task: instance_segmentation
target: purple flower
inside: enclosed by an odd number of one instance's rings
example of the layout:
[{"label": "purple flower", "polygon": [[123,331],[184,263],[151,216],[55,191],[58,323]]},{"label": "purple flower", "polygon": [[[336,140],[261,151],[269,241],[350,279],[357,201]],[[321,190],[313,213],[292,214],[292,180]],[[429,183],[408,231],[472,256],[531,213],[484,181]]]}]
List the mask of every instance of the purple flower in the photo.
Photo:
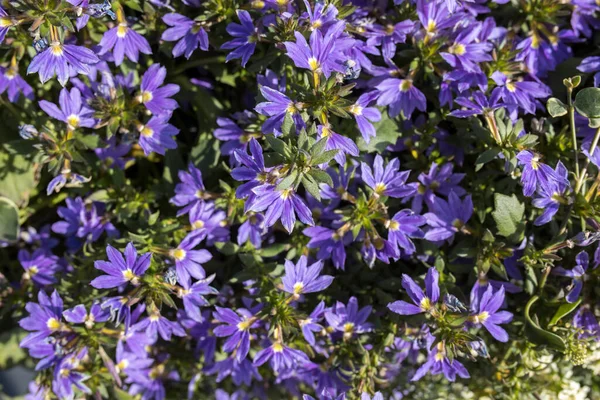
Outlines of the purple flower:
[{"label": "purple flower", "polygon": [[126,157],[131,149],[131,144],[124,141],[118,144],[116,141],[117,139],[115,135],[106,141],[106,147],[102,148],[100,147],[94,150],[96,154],[100,160],[106,161],[108,166],[114,166],[120,169],[125,169],[128,162],[134,159],[130,157]]},{"label": "purple flower", "polygon": [[104,204],[99,202],[93,202],[89,205],[85,205],[82,198],[79,197],[74,199],[70,198],[65,199],[67,207],[58,207],[57,214],[65,220],[57,222],[52,225],[52,231],[66,236],[67,246],[71,250],[78,249],[82,244],[82,240],[86,242],[95,242],[105,231],[109,237],[118,236],[118,232],[112,224],[104,215]]},{"label": "purple flower", "polygon": [[256,249],[260,249],[262,245],[262,233],[264,230],[264,217],[262,214],[248,213],[246,221],[241,224],[238,230],[237,241],[238,245],[242,245],[249,241]]},{"label": "purple flower", "polygon": [[431,208],[437,199],[436,192],[447,197],[452,190],[459,196],[465,195],[466,191],[458,185],[465,175],[464,173],[456,174],[452,172],[453,168],[453,163],[447,163],[441,166],[433,162],[428,173],[421,173],[418,178],[420,182],[417,192],[412,200],[411,207],[416,213],[420,213],[422,209],[422,201],[425,200],[425,203]]},{"label": "purple flower", "polygon": [[449,196],[448,201],[439,198],[433,205],[431,212],[424,214],[428,224],[431,228],[425,234],[425,240],[434,241],[450,240],[455,234],[461,230],[471,217],[473,212],[473,206],[471,196],[467,196],[461,201],[457,194],[452,191]]},{"label": "purple flower", "polygon": [[208,301],[206,300],[205,295],[216,295],[220,292],[214,288],[208,285],[214,280],[215,276],[214,274],[204,279],[195,282],[190,286],[188,286],[183,289],[179,290],[178,295],[183,301],[184,307],[188,316],[194,320],[199,322],[203,322],[203,317],[199,308],[209,305]]},{"label": "purple flower", "polygon": [[6,91],[7,91],[9,101],[13,103],[17,102],[21,92],[26,98],[33,99],[34,96],[32,87],[19,75],[17,65],[6,68],[0,67],[0,95]]},{"label": "purple flower", "polygon": [[255,108],[258,113],[270,117],[263,123],[262,130],[265,133],[272,133],[274,132],[278,134],[286,115],[290,115],[293,119],[297,130],[302,129],[305,125],[300,113],[304,107],[303,103],[295,102],[291,100],[286,95],[263,85],[260,89],[262,95],[268,101],[259,103]]},{"label": "purple flower", "polygon": [[71,309],[64,311],[64,319],[73,324],[84,324],[86,328],[91,329],[96,322],[104,322],[108,320],[110,316],[110,313],[102,308],[99,303],[95,303],[91,306],[89,314],[86,310],[85,306],[81,304]]},{"label": "purple flower", "polygon": [[236,190],[236,197],[243,198],[250,196],[252,199],[254,196],[253,189],[265,183],[268,175],[268,170],[265,166],[262,148],[256,139],[252,138],[249,143],[250,156],[244,151],[235,151],[234,155],[236,159],[241,165],[231,171],[232,178],[238,181],[249,181],[239,186]]},{"label": "purple flower", "polygon": [[570,186],[568,183],[568,171],[564,165],[559,161],[557,164],[554,175],[560,179],[555,182],[551,182],[547,185],[539,187],[532,202],[535,207],[543,210],[542,214],[534,220],[534,225],[538,226],[543,225],[551,221],[553,217],[558,211],[561,204],[569,203],[570,199],[566,198],[567,192]]},{"label": "purple flower", "polygon": [[314,336],[314,332],[321,332],[325,328],[317,322],[323,319],[324,314],[325,310],[325,305],[324,301],[321,301],[309,316],[308,318],[299,321],[300,326],[304,337],[309,344],[314,347],[316,346],[316,341]]},{"label": "purple flower", "polygon": [[[415,373],[411,379],[411,381],[418,381],[429,372],[433,375],[443,374],[450,383],[455,381],[457,375],[465,379],[470,377],[470,376],[464,365],[454,358],[450,360],[447,355],[444,342],[440,342],[429,351],[427,360]],[[432,335],[427,347],[429,349],[434,340]]]},{"label": "purple flower", "polygon": [[409,239],[414,238],[424,238],[424,233],[419,227],[426,223],[426,219],[422,216],[415,214],[411,209],[405,209],[396,213],[391,220],[389,220],[387,224],[388,232],[388,241],[398,248],[402,248],[405,254],[410,255],[415,252],[415,244]]},{"label": "purple flower", "polygon": [[188,60],[197,47],[204,51],[208,50],[209,43],[207,34],[203,27],[196,22],[182,15],[175,13],[171,13],[164,16],[163,21],[170,27],[163,32],[161,39],[167,41],[178,41],[172,51],[173,57],[180,57],[183,53]]},{"label": "purple flower", "polygon": [[475,324],[482,324],[495,339],[502,342],[507,342],[509,337],[506,331],[497,325],[510,322],[513,318],[513,314],[507,311],[498,311],[504,302],[505,294],[504,288],[502,285],[499,290],[494,293],[492,285],[489,285],[488,288],[482,297],[479,303],[478,311],[468,319]]},{"label": "purple flower", "polygon": [[4,9],[0,6],[0,43],[2,43],[10,27],[13,26],[12,18],[8,15]]},{"label": "purple flower", "polygon": [[374,25],[371,30],[365,32],[365,35],[368,39],[366,43],[367,45],[381,48],[382,55],[386,59],[392,59],[396,53],[396,45],[399,43],[404,43],[406,40],[406,36],[412,32],[415,27],[415,23],[410,20],[405,20],[394,25],[384,26],[378,25]]},{"label": "purple flower", "polygon": [[235,351],[235,359],[238,363],[245,359],[250,349],[250,335],[249,330],[259,324],[257,318],[249,311],[245,309],[239,309],[237,313],[229,309],[216,306],[216,312],[212,315],[217,321],[223,324],[214,328],[213,332],[218,337],[228,337],[223,346],[223,351],[230,353]]},{"label": "purple flower", "polygon": [[41,286],[50,285],[56,281],[54,275],[60,268],[58,257],[53,255],[44,249],[37,249],[31,255],[28,251],[21,249],[18,254],[18,260],[25,271],[24,275],[24,279],[30,279],[37,284]]},{"label": "purple flower", "polygon": [[387,196],[397,198],[407,197],[415,193],[417,187],[416,183],[405,184],[405,183],[411,171],[399,171],[400,161],[396,158],[392,159],[384,169],[383,164],[383,159],[378,153],[373,164],[373,171],[365,162],[361,162],[361,178],[374,192],[378,196]]},{"label": "purple flower", "polygon": [[589,257],[586,251],[579,252],[576,257],[576,266],[571,270],[567,270],[561,267],[554,268],[552,272],[556,275],[568,277],[572,279],[566,299],[570,304],[576,302],[580,295],[585,277],[589,264]]},{"label": "purple flower", "polygon": [[74,394],[73,387],[74,387],[86,394],[91,395],[92,392],[83,382],[91,377],[89,376],[77,371],[79,368],[81,360],[87,356],[87,348],[84,348],[76,354],[71,355],[62,359],[55,369],[52,383],[53,393],[62,399],[74,399]]},{"label": "purple flower", "polygon": [[372,308],[371,306],[365,306],[359,310],[357,298],[353,296],[350,298],[347,306],[338,301],[335,306],[328,311],[325,312],[325,317],[329,325],[336,331],[343,333],[344,338],[348,339],[352,338],[354,334],[359,334],[371,331],[372,329],[372,324],[366,322],[371,312]]},{"label": "purple flower", "polygon": [[178,106],[177,102],[169,97],[179,92],[179,86],[175,84],[169,84],[161,86],[164,82],[166,75],[166,68],[158,64],[153,64],[143,75],[140,88],[141,92],[138,99],[153,115],[170,115]]},{"label": "purple flower", "polygon": [[344,269],[346,257],[346,247],[352,240],[352,236],[350,232],[346,232],[346,234],[341,237],[337,230],[330,229],[326,227],[318,226],[307,228],[303,231],[304,235],[310,238],[307,248],[318,248],[317,258],[323,260],[331,258],[336,269]]},{"label": "purple flower", "polygon": [[140,52],[148,55],[152,53],[149,43],[145,38],[134,30],[128,27],[127,22],[121,21],[116,27],[112,28],[105,32],[99,44],[100,48],[99,55],[105,54],[111,50],[114,57],[115,64],[118,66],[123,62],[125,54],[133,63],[138,63]]},{"label": "purple flower", "polygon": [[489,53],[493,47],[492,43],[486,42],[480,42],[478,37],[481,30],[481,25],[468,28],[459,33],[453,43],[447,48],[446,52],[441,52],[441,56],[454,68],[464,70],[470,72],[480,72],[479,63],[486,61],[491,61],[492,57]]},{"label": "purple flower", "polygon": [[434,268],[429,268],[425,279],[426,293],[423,293],[422,289],[416,284],[412,278],[405,274],[402,275],[402,286],[407,292],[414,304],[411,304],[402,300],[389,303],[387,307],[392,311],[401,315],[412,315],[427,312],[431,312],[434,308],[439,298],[440,292],[438,283],[439,277],[438,271]]},{"label": "purple flower", "polygon": [[272,345],[257,352],[254,358],[253,363],[254,366],[259,366],[264,364],[265,362],[270,361],[270,365],[276,374],[283,370],[293,368],[299,363],[309,362],[309,358],[303,352],[289,347],[280,342],[274,342]]},{"label": "purple flower", "polygon": [[323,266],[323,262],[319,261],[307,267],[307,257],[302,255],[295,266],[290,260],[285,260],[285,273],[282,278],[283,290],[296,296],[306,293],[318,292],[323,290],[330,286],[334,278],[328,275],[324,275],[320,276]]},{"label": "purple flower", "polygon": [[350,139],[333,131],[330,126],[318,125],[318,139],[326,138],[326,143],[325,150],[338,150],[334,157],[337,162],[343,167],[346,163],[346,154],[357,157],[359,154],[359,150],[356,144]]},{"label": "purple flower", "polygon": [[163,155],[167,149],[174,149],[178,146],[173,137],[179,134],[179,130],[167,122],[170,117],[168,114],[164,116],[154,116],[144,125],[139,125],[138,128],[140,134],[139,143],[146,155],[148,155],[153,152]]},{"label": "purple flower", "polygon": [[231,23],[227,26],[226,31],[236,39],[234,39],[225,43],[221,46],[221,49],[235,49],[227,55],[226,62],[235,59],[242,58],[241,66],[244,67],[254,52],[256,47],[256,43],[258,39],[258,30],[254,25],[249,13],[244,10],[237,10],[237,14],[241,24]]},{"label": "purple flower", "polygon": [[365,142],[368,144],[371,138],[376,136],[376,130],[372,123],[373,122],[381,121],[381,113],[377,108],[368,106],[379,97],[379,91],[371,91],[360,96],[356,102],[347,109],[354,117],[357,123],[360,132]]},{"label": "purple flower", "polygon": [[55,289],[50,298],[42,289],[38,293],[38,303],[28,302],[25,308],[29,315],[18,322],[22,329],[32,332],[21,341],[20,346],[26,348],[36,345],[55,332],[60,331],[63,327],[62,319],[63,309],[63,301]]},{"label": "purple flower", "polygon": [[205,202],[196,207],[192,208],[189,214],[189,220],[195,235],[199,235],[203,239],[207,238],[207,244],[210,245],[216,242],[224,242],[228,240],[229,236],[229,230],[226,226],[227,222],[227,216],[224,211],[215,209],[215,205],[212,203]]},{"label": "purple flower", "polygon": [[183,239],[177,248],[170,251],[170,255],[175,261],[177,277],[179,283],[185,287],[185,286],[189,285],[190,276],[199,279],[204,279],[206,276],[205,270],[203,269],[202,264],[207,262],[213,258],[210,252],[204,249],[200,250],[194,250],[203,239],[202,235],[198,235],[192,232]]},{"label": "purple flower", "polygon": [[589,337],[597,338],[600,331],[600,325],[597,320],[593,312],[587,304],[583,306],[578,308],[573,318],[573,326],[582,330],[584,332],[579,335],[580,338],[591,338]]},{"label": "purple flower", "polygon": [[344,63],[344,57],[340,50],[340,45],[336,43],[345,27],[345,21],[339,21],[329,28],[324,36],[320,30],[313,30],[310,36],[310,47],[302,34],[295,31],[296,42],[284,42],[288,56],[292,59],[296,67],[307,69],[316,74],[324,74],[327,79],[333,71],[344,72],[345,68]]},{"label": "purple flower", "polygon": [[281,190],[277,190],[275,185],[267,184],[255,187],[252,191],[256,197],[248,209],[248,211],[261,212],[266,210],[264,223],[266,228],[272,226],[280,219],[285,229],[290,233],[293,231],[296,220],[296,213],[301,221],[308,225],[314,225],[311,211],[299,195],[291,188]]},{"label": "purple flower", "polygon": [[86,127],[90,128],[94,127],[95,123],[93,116],[94,111],[82,102],[81,93],[78,88],[72,88],[70,92],[65,88],[60,91],[59,102],[60,108],[56,105],[45,100],[41,100],[39,103],[40,107],[50,116],[69,125],[73,129],[80,127]]},{"label": "purple flower", "polygon": [[480,91],[476,91],[472,93],[472,100],[466,97],[459,97],[455,99],[455,102],[464,107],[464,109],[452,111],[449,115],[459,118],[466,118],[477,115],[483,115],[507,105],[499,101],[501,93],[497,91],[494,91],[488,100],[484,93]]},{"label": "purple flower", "polygon": [[550,88],[540,82],[532,81],[513,81],[507,78],[503,73],[496,71],[492,76],[492,78],[498,86],[492,93],[496,93],[501,100],[508,105],[514,106],[518,106],[523,109],[526,113],[535,114],[537,106],[541,103],[536,99],[544,99],[551,95]]},{"label": "purple flower", "polygon": [[88,75],[91,71],[90,66],[99,62],[99,59],[93,51],[81,46],[62,44],[58,41],[54,41],[43,51],[37,54],[32,60],[28,67],[27,74],[39,72],[41,82],[45,83],[56,74],[60,83],[63,87],[69,79],[70,71],[74,71],[80,74]]},{"label": "purple flower", "polygon": [[171,321],[161,315],[159,311],[157,310],[151,312],[149,316],[143,319],[131,327],[132,330],[140,332],[145,332],[146,336],[151,338],[153,343],[156,341],[159,335],[163,340],[170,341],[172,334],[181,337],[187,336],[185,330],[176,322]]},{"label": "purple flower", "polygon": [[583,59],[577,69],[582,72],[589,73],[594,73],[594,86],[600,86],[600,56],[592,56]]},{"label": "purple flower", "polygon": [[190,163],[188,167],[189,172],[183,171],[179,171],[178,174],[180,181],[175,188],[175,196],[170,199],[170,203],[182,208],[177,213],[178,216],[186,214],[192,209],[198,207],[205,202],[203,196],[204,196],[205,188],[200,170]]},{"label": "purple flower", "polygon": [[379,91],[379,95],[377,99],[377,105],[382,106],[390,106],[389,111],[390,117],[394,118],[401,113],[405,119],[409,119],[415,109],[422,111],[426,111],[426,99],[423,93],[413,85],[412,80],[406,79],[388,78],[379,83],[376,87]]},{"label": "purple flower", "polygon": [[528,150],[523,150],[516,155],[516,157],[519,163],[523,168],[521,178],[521,182],[523,185],[523,195],[530,197],[538,187],[543,187],[550,190],[550,186],[565,179],[557,177],[554,170],[549,166],[541,162],[539,155]]},{"label": "purple flower", "polygon": [[138,257],[137,252],[132,242],[127,245],[124,253],[125,257],[116,249],[108,244],[106,251],[109,261],[95,261],[94,267],[106,273],[108,275],[102,275],[94,279],[90,284],[94,287],[100,289],[104,289],[113,288],[130,283],[135,286],[139,285],[140,279],[151,264],[151,253],[146,253]]}]

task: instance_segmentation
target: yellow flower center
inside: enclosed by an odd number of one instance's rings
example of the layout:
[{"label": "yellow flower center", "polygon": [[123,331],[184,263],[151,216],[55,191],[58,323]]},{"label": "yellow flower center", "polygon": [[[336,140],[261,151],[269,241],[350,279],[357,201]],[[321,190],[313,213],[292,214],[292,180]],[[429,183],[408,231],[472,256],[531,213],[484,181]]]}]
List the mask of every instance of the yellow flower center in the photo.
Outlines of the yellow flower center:
[{"label": "yellow flower center", "polygon": [[153,322],[157,322],[160,318],[160,314],[153,314],[148,318]]},{"label": "yellow flower center", "polygon": [[60,56],[63,54],[63,50],[62,45],[58,42],[53,42],[51,45],[51,51],[54,56]]},{"label": "yellow flower center", "polygon": [[386,189],[386,185],[383,183],[378,183],[375,187],[374,189],[375,193],[379,195],[383,194]]},{"label": "yellow flower center", "polygon": [[531,165],[534,170],[537,170],[539,167],[540,162],[540,158],[538,156],[534,156],[531,160]]},{"label": "yellow flower center", "polygon": [[390,220],[389,223],[388,229],[391,231],[395,231],[399,229],[400,224],[396,221],[394,220]]},{"label": "yellow flower center", "polygon": [[473,322],[476,323],[484,323],[489,317],[489,313],[486,311],[484,311],[479,314],[474,316],[473,318]]},{"label": "yellow flower center", "polygon": [[431,307],[431,302],[429,298],[424,296],[420,302],[420,308],[426,311],[430,310],[432,306]]},{"label": "yellow flower center", "polygon": [[141,95],[142,103],[145,103],[150,101],[153,99],[153,95],[152,92],[148,91],[142,91]]},{"label": "yellow flower center", "polygon": [[302,293],[304,286],[305,285],[301,282],[298,282],[293,285],[294,294],[298,294]]},{"label": "yellow flower center", "polygon": [[436,30],[437,26],[435,21],[433,20],[429,20],[428,23],[426,30],[429,33],[434,33]]},{"label": "yellow flower center", "polygon": [[283,200],[287,200],[290,196],[292,192],[292,189],[286,189],[281,191],[281,197]]},{"label": "yellow flower center", "polygon": [[324,126],[322,129],[321,134],[323,138],[328,137],[330,136],[332,132],[329,128]]},{"label": "yellow flower center", "polygon": [[72,114],[67,117],[67,123],[74,128],[78,127],[80,120],[79,116]]},{"label": "yellow flower center", "polygon": [[179,261],[183,260],[186,256],[186,251],[182,249],[176,249],[172,251],[172,257]]},{"label": "yellow flower center", "polygon": [[351,322],[348,322],[344,324],[343,329],[345,333],[352,333],[354,330],[355,324]]},{"label": "yellow flower center", "polygon": [[455,44],[449,48],[449,52],[460,56],[465,54],[466,50],[465,46],[459,43],[457,43]]},{"label": "yellow flower center", "polygon": [[406,92],[411,89],[413,85],[411,80],[402,80],[399,87],[400,91],[405,92]]},{"label": "yellow flower center", "polygon": [[200,220],[196,220],[198,221],[193,222],[192,227],[195,229],[200,229],[204,227],[205,225],[204,221]]},{"label": "yellow flower center", "polygon": [[126,23],[120,23],[117,29],[117,36],[120,38],[124,38],[126,35],[129,29]]},{"label": "yellow flower center", "polygon": [[316,71],[318,70],[320,66],[319,63],[316,58],[312,57],[308,59],[308,63],[312,71]]},{"label": "yellow flower center", "polygon": [[136,278],[136,276],[131,269],[128,268],[122,272],[124,278],[128,281],[130,281]]},{"label": "yellow flower center", "polygon": [[61,327],[61,323],[55,318],[50,318],[47,322],[47,327],[51,330],[57,330]]},{"label": "yellow flower center", "polygon": [[125,359],[121,361],[116,365],[116,367],[118,371],[123,371],[124,369],[128,367],[129,363],[130,362],[126,359]]},{"label": "yellow flower center", "polygon": [[505,86],[506,86],[506,87],[510,92],[514,92],[516,89],[516,88],[515,84],[511,82],[507,82]]},{"label": "yellow flower center", "polygon": [[39,271],[38,267],[36,266],[31,266],[28,271],[29,275],[32,276],[38,273]]},{"label": "yellow flower center", "polygon": [[154,133],[154,130],[151,128],[147,126],[143,126],[140,132],[141,135],[147,137],[152,137]]},{"label": "yellow flower center", "polygon": [[534,35],[532,36],[531,47],[535,49],[539,48],[540,42],[540,38],[536,35]]},{"label": "yellow flower center", "polygon": [[10,18],[8,17],[4,17],[0,18],[0,28],[3,28],[12,26],[12,22]]},{"label": "yellow flower center", "polygon": [[351,106],[350,105],[349,112],[357,116],[362,115],[363,107],[360,106],[356,104],[355,104]]},{"label": "yellow flower center", "polygon": [[240,322],[236,325],[237,327],[240,331],[244,331],[249,329],[251,324],[252,324],[252,321],[248,319],[246,319]]},{"label": "yellow flower center", "polygon": [[279,353],[283,351],[283,345],[281,343],[277,342],[272,345],[273,352]]}]

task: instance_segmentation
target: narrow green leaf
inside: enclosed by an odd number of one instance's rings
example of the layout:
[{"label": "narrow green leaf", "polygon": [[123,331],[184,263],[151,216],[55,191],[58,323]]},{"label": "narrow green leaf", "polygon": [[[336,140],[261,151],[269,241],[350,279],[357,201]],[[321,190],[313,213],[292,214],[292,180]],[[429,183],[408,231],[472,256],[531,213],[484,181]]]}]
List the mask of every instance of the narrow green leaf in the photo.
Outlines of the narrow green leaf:
[{"label": "narrow green leaf", "polygon": [[557,324],[562,318],[569,314],[573,311],[578,307],[582,300],[582,298],[579,298],[576,302],[572,303],[566,303],[561,305],[557,310],[548,325],[548,326],[552,326]]},{"label": "narrow green leaf", "polygon": [[320,190],[318,185],[313,179],[310,175],[303,175],[302,178],[302,183],[305,189],[316,199],[320,201],[321,197],[320,196]]},{"label": "narrow green leaf", "polygon": [[329,150],[324,152],[317,156],[311,159],[311,164],[312,166],[319,165],[324,163],[328,163],[330,161],[334,158],[338,151],[337,149],[332,149],[334,150]]}]

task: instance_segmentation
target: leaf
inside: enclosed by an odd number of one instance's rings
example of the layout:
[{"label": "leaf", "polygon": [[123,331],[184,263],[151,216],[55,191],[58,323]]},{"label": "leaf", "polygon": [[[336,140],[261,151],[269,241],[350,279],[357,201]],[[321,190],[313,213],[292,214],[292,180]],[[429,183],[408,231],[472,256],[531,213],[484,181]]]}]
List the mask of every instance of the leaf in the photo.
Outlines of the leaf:
[{"label": "leaf", "polygon": [[310,148],[309,152],[311,156],[312,157],[316,157],[320,155],[324,152],[327,142],[327,138],[323,138],[319,140]]},{"label": "leaf", "polygon": [[0,370],[4,370],[8,369],[24,360],[27,356],[24,350],[20,348],[19,343],[27,334],[27,332],[17,328],[2,333],[0,336]]},{"label": "leaf", "polygon": [[525,208],[515,195],[509,196],[498,193],[495,193],[494,198],[495,210],[491,213],[495,221],[499,235],[506,237],[516,234],[524,230],[524,226],[523,217]]},{"label": "leaf", "polygon": [[310,175],[303,175],[302,179],[302,183],[304,187],[315,199],[319,200],[321,199],[319,186],[313,179]]},{"label": "leaf", "polygon": [[90,149],[95,149],[99,147],[100,147],[101,140],[100,142],[100,136],[91,134],[81,134],[76,136],[76,140],[84,146],[85,148]]},{"label": "leaf", "polygon": [[476,164],[484,164],[489,162],[495,159],[497,155],[501,152],[500,148],[495,147],[489,149],[485,151],[479,155],[476,161]]},{"label": "leaf", "polygon": [[569,314],[573,311],[578,307],[582,300],[582,298],[579,298],[576,302],[572,303],[567,303],[563,304],[559,307],[550,321],[548,325],[548,326],[552,326],[556,324],[564,317]]},{"label": "leaf", "polygon": [[20,206],[26,203],[29,198],[30,194],[37,185],[37,180],[35,172],[35,164],[19,154],[9,154],[5,152],[0,152],[0,168],[2,171],[0,178],[0,195],[10,199],[16,204]]},{"label": "leaf", "polygon": [[600,118],[600,88],[591,88],[593,87],[583,89],[577,93],[575,100],[575,107],[580,114],[588,118]]},{"label": "leaf", "polygon": [[318,169],[312,168],[309,173],[314,180],[318,183],[324,183],[331,187],[333,186],[333,182],[331,176],[326,172],[320,169]]},{"label": "leaf", "polygon": [[279,190],[284,190],[290,188],[296,181],[300,172],[296,169],[294,169],[277,185],[276,189]]},{"label": "leaf", "polygon": [[295,124],[293,119],[290,113],[286,113],[284,120],[281,127],[281,131],[284,137],[285,136],[289,136],[295,133]]},{"label": "leaf", "polygon": [[537,344],[544,345],[554,348],[560,351],[564,351],[566,347],[564,340],[559,336],[543,329],[531,318],[530,313],[531,306],[539,299],[537,295],[530,299],[530,300],[525,308],[526,327],[525,332],[530,341]]},{"label": "leaf", "polygon": [[266,135],[265,137],[271,148],[277,153],[282,155],[286,155],[288,152],[286,143],[273,135]]},{"label": "leaf", "polygon": [[547,105],[547,109],[549,113],[552,117],[559,117],[567,114],[568,112],[568,107],[560,100],[556,98],[553,97],[548,100]]},{"label": "leaf", "polygon": [[311,165],[318,165],[320,164],[327,163],[333,159],[338,152],[338,149],[334,149],[332,150],[328,150],[322,153],[311,159]]},{"label": "leaf", "polygon": [[9,199],[0,196],[0,241],[15,241],[18,239],[19,231],[19,214],[17,206]]},{"label": "leaf", "polygon": [[368,145],[361,136],[355,141],[361,151],[365,151],[370,153],[375,152],[382,152],[390,145],[396,144],[401,134],[401,132],[396,122],[388,117],[387,113],[382,113],[382,117],[380,121],[373,123],[373,125],[376,131],[376,136],[370,139]]}]

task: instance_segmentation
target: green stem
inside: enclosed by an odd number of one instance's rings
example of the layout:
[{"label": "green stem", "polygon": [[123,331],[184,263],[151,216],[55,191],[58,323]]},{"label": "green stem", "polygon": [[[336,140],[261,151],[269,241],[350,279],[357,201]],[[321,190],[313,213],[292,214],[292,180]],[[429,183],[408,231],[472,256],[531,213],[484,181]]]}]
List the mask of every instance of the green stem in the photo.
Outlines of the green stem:
[{"label": "green stem", "polygon": [[575,116],[575,111],[574,106],[572,100],[572,88],[568,88],[567,99],[568,99],[569,115],[569,120],[572,139],[573,146],[575,155],[575,169],[576,175],[579,179],[580,170],[578,156],[578,144],[576,135]]}]

